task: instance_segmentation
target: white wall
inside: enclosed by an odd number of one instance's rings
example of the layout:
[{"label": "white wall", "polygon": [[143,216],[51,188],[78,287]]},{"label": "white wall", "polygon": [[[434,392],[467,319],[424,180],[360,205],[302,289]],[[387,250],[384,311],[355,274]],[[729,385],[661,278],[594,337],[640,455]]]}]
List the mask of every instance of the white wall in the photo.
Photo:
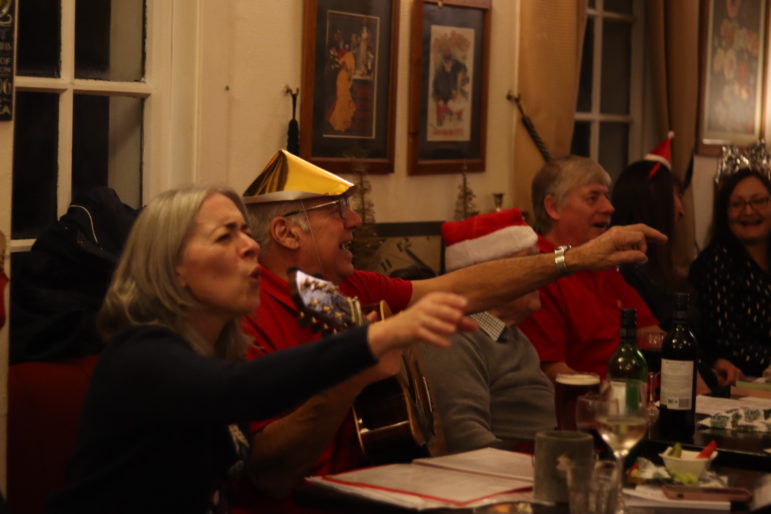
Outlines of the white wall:
[{"label": "white wall", "polygon": [[[234,0],[230,2],[205,2],[203,40],[202,122],[199,152],[202,164],[200,180],[225,182],[242,191],[256,176],[271,156],[286,144],[287,125],[291,117],[291,97],[284,94],[284,86],[299,87],[301,74],[302,0]],[[412,0],[401,0],[399,41],[395,154],[395,173],[370,178],[377,222],[452,219],[461,175],[406,176],[409,33]],[[477,197],[477,207],[483,211],[493,210],[492,192],[505,192],[504,206],[510,206],[513,168],[514,107],[505,97],[509,90],[514,91],[517,28],[516,19],[517,0],[498,0],[493,2],[487,136],[487,171],[469,174],[469,182]],[[305,92],[300,90],[300,102]]]}]

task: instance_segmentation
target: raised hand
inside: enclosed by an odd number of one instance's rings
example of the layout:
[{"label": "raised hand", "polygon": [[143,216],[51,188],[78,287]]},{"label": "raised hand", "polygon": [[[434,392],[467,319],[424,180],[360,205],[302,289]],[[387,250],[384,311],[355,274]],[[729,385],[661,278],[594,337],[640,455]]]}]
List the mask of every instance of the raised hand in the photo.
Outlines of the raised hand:
[{"label": "raised hand", "polygon": [[467,301],[464,297],[451,293],[435,292],[426,295],[412,306],[393,317],[381,322],[370,324],[368,332],[368,340],[373,353],[377,357],[394,348],[401,348],[416,342],[421,341],[441,347],[449,346],[449,342],[446,337],[462,330],[472,330],[478,327],[476,322],[464,316]]},{"label": "raised hand", "polygon": [[731,362],[722,358],[718,358],[714,363],[713,368],[716,373],[718,380],[719,386],[735,385],[736,381],[744,378],[743,372]]},{"label": "raised hand", "polygon": [[643,263],[647,261],[647,253],[648,243],[665,244],[668,238],[660,232],[644,224],[635,224],[626,226],[614,226],[601,235],[582,245],[575,247],[565,254],[568,267],[571,271],[588,270],[598,270],[612,268],[622,264],[633,263]]}]

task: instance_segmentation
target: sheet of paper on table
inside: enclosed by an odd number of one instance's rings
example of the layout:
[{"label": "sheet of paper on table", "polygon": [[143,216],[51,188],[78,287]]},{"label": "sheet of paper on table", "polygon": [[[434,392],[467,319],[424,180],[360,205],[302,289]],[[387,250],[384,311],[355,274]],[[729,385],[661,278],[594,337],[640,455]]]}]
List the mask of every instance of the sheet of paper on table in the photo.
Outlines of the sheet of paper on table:
[{"label": "sheet of paper on table", "polygon": [[660,485],[639,485],[633,489],[624,488],[624,502],[627,507],[654,507],[683,508],[705,510],[711,510],[730,511],[731,502],[725,501],[680,500],[670,499],[665,496]]},{"label": "sheet of paper on table", "polygon": [[771,399],[756,397],[743,397],[738,399],[730,398],[719,398],[702,395],[698,395],[696,401],[696,413],[711,416],[717,413],[736,408],[743,407],[766,408],[771,408]]},{"label": "sheet of paper on table", "polygon": [[502,501],[533,500],[530,491],[532,484],[532,456],[508,451],[486,448],[469,452],[433,458],[418,459],[408,464],[393,464],[367,468],[331,475],[307,478],[312,483],[354,495],[418,510],[440,507],[467,507]]}]

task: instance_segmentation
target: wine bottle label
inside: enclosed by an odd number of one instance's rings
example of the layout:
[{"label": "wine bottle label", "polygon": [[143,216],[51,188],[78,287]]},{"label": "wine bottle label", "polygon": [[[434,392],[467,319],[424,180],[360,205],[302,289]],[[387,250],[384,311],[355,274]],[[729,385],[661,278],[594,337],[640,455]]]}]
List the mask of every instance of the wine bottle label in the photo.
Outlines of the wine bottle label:
[{"label": "wine bottle label", "polygon": [[692,388],[694,375],[694,361],[686,361],[662,359],[661,364],[661,374],[660,403],[669,409],[676,410],[689,410],[693,408],[693,392]]}]

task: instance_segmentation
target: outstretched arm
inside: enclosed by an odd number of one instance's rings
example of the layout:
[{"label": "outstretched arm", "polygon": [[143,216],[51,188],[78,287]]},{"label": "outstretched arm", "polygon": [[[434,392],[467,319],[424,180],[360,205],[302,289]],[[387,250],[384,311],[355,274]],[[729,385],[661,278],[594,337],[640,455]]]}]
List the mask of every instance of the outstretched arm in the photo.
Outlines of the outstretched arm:
[{"label": "outstretched arm", "polygon": [[270,497],[280,498],[288,496],[292,489],[306,476],[312,473],[314,466],[347,415],[355,398],[367,384],[392,375],[398,370],[399,356],[397,355],[395,368],[382,360],[379,365],[352,378],[313,397],[286,416],[270,423],[261,431],[253,435],[249,467],[249,475],[257,490]]},{"label": "outstretched arm", "polygon": [[346,416],[355,398],[366,385],[394,374],[399,370],[401,359],[401,349],[418,341],[442,347],[449,344],[446,337],[460,330],[476,329],[476,324],[463,316],[467,301],[462,297],[446,293],[432,293],[410,308],[385,321],[371,324],[367,332],[367,340],[373,355],[379,359],[378,364],[343,383],[316,395],[290,414],[269,424],[260,432],[253,436],[249,468],[250,477],[258,490],[265,494],[276,497],[286,496],[299,481],[309,473]]},{"label": "outstretched arm", "polygon": [[[438,277],[413,282],[412,303],[431,291],[451,291],[465,296],[469,301],[468,312],[476,312],[492,308],[506,301],[538,288],[558,278],[559,274],[555,264],[553,254],[540,254],[526,257],[516,257],[487,262],[464,268]],[[565,253],[565,261],[570,272],[609,269],[621,264],[645,262],[648,241],[662,244],[668,239],[663,234],[643,224],[613,227],[600,236]]]}]

